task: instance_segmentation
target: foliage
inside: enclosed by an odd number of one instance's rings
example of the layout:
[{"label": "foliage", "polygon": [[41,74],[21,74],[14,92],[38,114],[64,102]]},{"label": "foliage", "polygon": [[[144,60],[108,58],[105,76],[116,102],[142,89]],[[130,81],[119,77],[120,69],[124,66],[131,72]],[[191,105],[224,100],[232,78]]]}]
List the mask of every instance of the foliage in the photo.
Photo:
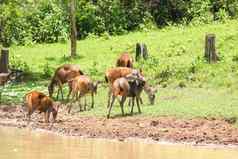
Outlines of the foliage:
[{"label": "foliage", "polygon": [[26,61],[23,61],[21,55],[12,55],[10,58],[10,67],[11,69],[15,69],[20,70],[26,73],[27,73],[31,72],[30,67],[27,63]]},{"label": "foliage", "polygon": [[[85,38],[87,36],[93,34],[99,36],[106,33],[110,35],[118,35],[137,30],[147,30],[152,28],[156,25],[160,27],[172,24],[190,24],[194,25],[211,23],[213,21],[224,21],[231,18],[238,18],[238,4],[237,0],[156,0],[77,0],[76,17],[76,21],[79,39]],[[45,42],[49,43],[61,41],[65,41],[68,37],[69,33],[68,18],[68,0],[63,0],[59,1],[55,0],[50,1],[46,0],[33,1],[33,0],[5,0],[0,2],[0,26],[1,30],[0,39],[4,46],[8,46],[13,43],[22,45],[25,44],[40,43]]]},{"label": "foliage", "polygon": [[57,1],[48,1],[44,0],[31,2],[32,1],[25,1],[3,1],[0,7],[0,26],[1,30],[0,41],[4,46],[8,47],[11,43],[20,44],[29,44],[37,42],[55,42],[63,40],[66,40],[68,32],[68,24],[66,19],[65,12],[62,8]]}]

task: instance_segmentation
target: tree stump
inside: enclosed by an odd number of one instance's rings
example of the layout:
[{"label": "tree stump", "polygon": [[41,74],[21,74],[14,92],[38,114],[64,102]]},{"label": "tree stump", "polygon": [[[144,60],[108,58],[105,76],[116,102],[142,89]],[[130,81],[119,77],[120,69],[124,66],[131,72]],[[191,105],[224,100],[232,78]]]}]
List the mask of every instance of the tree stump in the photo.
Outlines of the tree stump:
[{"label": "tree stump", "polygon": [[148,57],[148,52],[146,44],[142,43],[137,43],[136,46],[136,58],[135,56],[136,61],[140,61],[138,60],[142,58],[146,60]]},{"label": "tree stump", "polygon": [[205,57],[209,63],[216,63],[218,59],[217,52],[216,54],[215,40],[216,36],[215,38],[215,34],[207,34],[205,38]]},{"label": "tree stump", "polygon": [[9,64],[9,50],[5,48],[4,47],[1,51],[0,66],[0,73],[8,73],[9,72],[8,68]]}]

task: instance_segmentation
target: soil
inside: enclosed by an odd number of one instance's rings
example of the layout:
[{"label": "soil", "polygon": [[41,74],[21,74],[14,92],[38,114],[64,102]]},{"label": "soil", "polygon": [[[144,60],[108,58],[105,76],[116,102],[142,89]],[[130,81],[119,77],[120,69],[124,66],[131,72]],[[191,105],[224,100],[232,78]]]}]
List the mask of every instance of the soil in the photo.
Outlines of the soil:
[{"label": "soil", "polygon": [[125,139],[133,137],[133,138],[150,139],[157,141],[180,142],[186,142],[197,144],[211,144],[234,145],[238,145],[238,128],[232,125],[229,120],[212,118],[210,119],[199,118],[191,119],[181,119],[174,117],[137,117],[139,116],[118,117],[111,119],[107,119],[104,117],[84,117],[77,113],[68,115],[65,110],[61,110],[58,115],[56,123],[43,123],[43,114],[34,113],[29,124],[26,119],[23,112],[21,106],[0,106],[0,126],[7,126],[20,128],[41,129],[68,136],[82,136],[92,138],[100,138],[117,139],[122,141]]}]

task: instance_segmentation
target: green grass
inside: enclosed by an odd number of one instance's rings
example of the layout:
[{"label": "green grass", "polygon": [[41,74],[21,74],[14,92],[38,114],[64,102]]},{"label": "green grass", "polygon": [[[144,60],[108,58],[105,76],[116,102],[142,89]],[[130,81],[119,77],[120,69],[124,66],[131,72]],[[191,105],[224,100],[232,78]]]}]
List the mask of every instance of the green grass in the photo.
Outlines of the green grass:
[{"label": "green grass", "polygon": [[[90,38],[77,42],[77,52],[79,56],[74,59],[69,59],[69,43],[45,44],[38,44],[31,46],[14,46],[10,48],[11,56],[15,56],[19,60],[26,62],[32,72],[39,74],[43,74],[47,62],[51,70],[64,63],[75,63],[80,65],[83,71],[94,79],[104,80],[104,72],[109,68],[115,66],[115,62],[120,53],[128,50],[134,57],[135,51],[135,45],[138,41],[146,43],[151,57],[148,61],[136,63],[136,66],[142,68],[147,78],[154,79],[149,81],[152,84],[159,83],[163,86],[168,86],[159,90],[157,96],[157,103],[153,106],[149,106],[146,96],[144,95],[145,104],[142,109],[143,112],[141,116],[174,116],[190,118],[197,117],[220,117],[225,118],[238,117],[238,44],[238,21],[229,21],[224,24],[212,24],[194,27],[188,26],[183,26],[177,27],[171,26],[163,29],[153,30],[146,32],[135,32],[120,36],[94,38]],[[18,84],[7,87],[3,92],[3,102],[20,102],[25,93],[30,90],[40,90],[47,93],[47,86],[48,80],[39,76],[37,81],[29,81],[25,83]],[[216,44],[221,60],[216,64],[209,65],[203,58],[204,50],[204,41],[206,33],[216,33]],[[95,109],[81,113],[81,115],[105,116],[106,112],[107,90],[101,87],[96,98],[96,104]],[[119,106],[114,106],[112,115],[119,114],[120,112]],[[178,87],[182,82],[185,88]],[[166,72],[165,77],[160,75]],[[192,73],[191,69],[195,69]],[[129,112],[128,107],[126,111]]]}]

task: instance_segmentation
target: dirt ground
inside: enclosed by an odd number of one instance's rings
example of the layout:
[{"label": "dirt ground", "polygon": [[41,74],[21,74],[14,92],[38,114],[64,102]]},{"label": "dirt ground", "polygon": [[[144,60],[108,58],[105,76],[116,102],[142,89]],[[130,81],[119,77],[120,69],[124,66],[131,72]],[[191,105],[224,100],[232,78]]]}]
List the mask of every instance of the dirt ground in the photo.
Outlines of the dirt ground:
[{"label": "dirt ground", "polygon": [[76,136],[81,136],[93,138],[100,138],[117,139],[123,141],[124,139],[132,137],[144,139],[151,139],[155,141],[182,142],[187,142],[197,144],[211,144],[234,145],[238,145],[238,128],[235,127],[226,120],[218,119],[178,119],[174,117],[158,117],[154,118],[144,117],[118,117],[113,119],[109,119],[96,117],[80,117],[80,114],[68,115],[62,109],[57,118],[57,122],[53,124],[48,124],[43,122],[43,114],[33,113],[31,122],[28,124],[20,107],[21,106],[0,106],[0,126],[7,126],[20,128],[41,129],[63,135]]}]

